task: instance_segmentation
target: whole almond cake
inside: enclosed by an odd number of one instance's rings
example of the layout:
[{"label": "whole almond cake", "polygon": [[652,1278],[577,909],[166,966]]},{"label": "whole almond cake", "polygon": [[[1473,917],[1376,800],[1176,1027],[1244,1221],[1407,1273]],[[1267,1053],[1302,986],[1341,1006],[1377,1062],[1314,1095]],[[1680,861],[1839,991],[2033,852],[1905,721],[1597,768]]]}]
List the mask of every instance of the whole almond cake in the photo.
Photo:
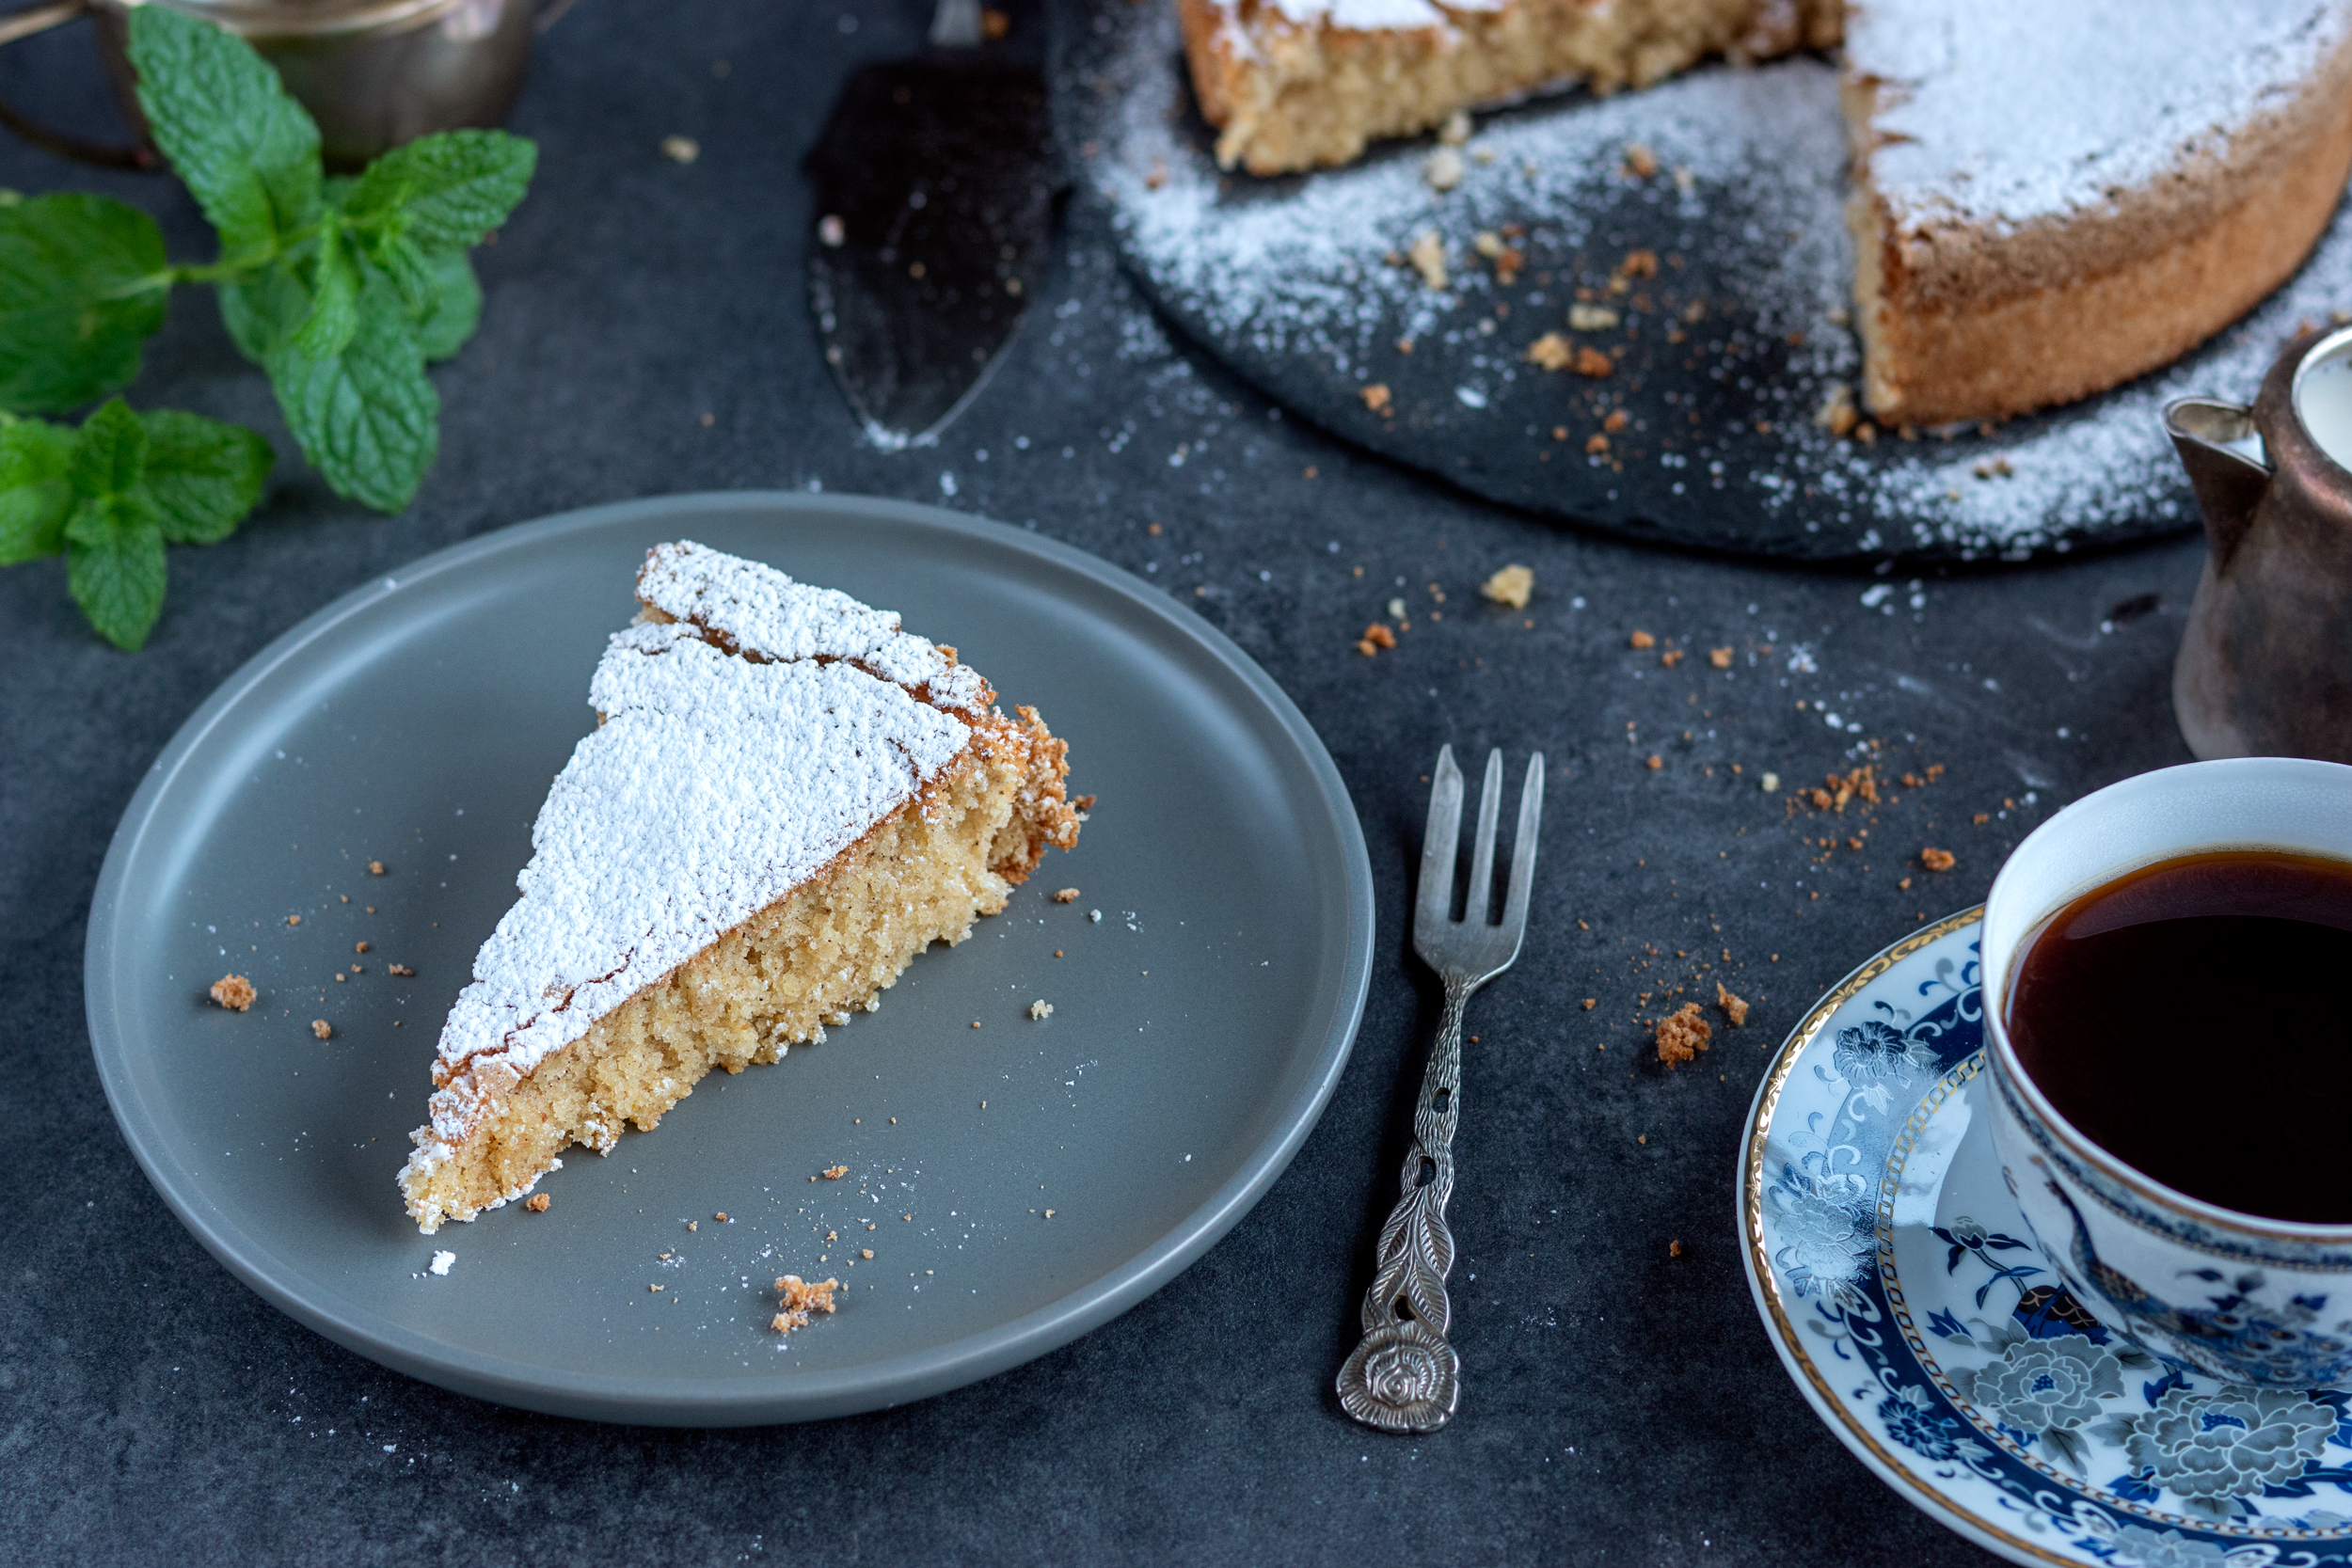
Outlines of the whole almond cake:
[{"label": "whole almond cake", "polygon": [[648,1131],[714,1066],[739,1072],[874,1006],[906,964],[931,941],[961,942],[978,915],[997,912],[1050,846],[1073,847],[1079,820],[1066,799],[1067,750],[1029,707],[1007,719],[987,682],[946,649],[902,631],[898,616],[752,562],[683,542],[656,546],[638,576],[639,618],[612,639],[589,688],[599,721],[555,779],[532,830],[533,857],[516,879],[521,895],[485,942],[439,1037],[429,1120],[399,1178],[408,1212],[426,1234],[526,1194],[573,1143],[609,1153],[628,1122]]},{"label": "whole almond cake", "polygon": [[1351,161],[1375,138],[1428,131],[1460,111],[1557,85],[1640,87],[1715,55],[1742,61],[1844,41],[1844,106],[1852,153],[1855,318],[1864,346],[1865,403],[1883,423],[1930,426],[2004,417],[2092,394],[2171,361],[2244,313],[2300,266],[2339,206],[2352,164],[2352,0],[1176,0],[1198,102],[1224,166],[1270,175]]}]

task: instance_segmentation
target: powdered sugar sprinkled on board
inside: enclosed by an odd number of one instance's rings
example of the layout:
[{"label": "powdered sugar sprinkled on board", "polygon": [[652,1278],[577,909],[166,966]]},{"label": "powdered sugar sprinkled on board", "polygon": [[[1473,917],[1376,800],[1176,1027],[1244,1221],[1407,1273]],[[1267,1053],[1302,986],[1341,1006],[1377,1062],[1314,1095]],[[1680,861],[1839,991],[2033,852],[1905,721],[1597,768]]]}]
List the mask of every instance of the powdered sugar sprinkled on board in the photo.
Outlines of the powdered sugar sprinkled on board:
[{"label": "powdered sugar sprinkled on board", "polygon": [[[1056,82],[1092,191],[1111,208],[1124,259],[1163,310],[1242,374],[1340,435],[1495,499],[1649,538],[1804,557],[2013,558],[2172,531],[2193,523],[2194,505],[2155,418],[2164,400],[2194,392],[2249,400],[2276,350],[2297,327],[2352,303],[2352,221],[2342,214],[2302,271],[2248,317],[2168,370],[2082,404],[1947,439],[1841,441],[1813,422],[1836,385],[1858,383],[1859,347],[1844,324],[1852,270],[1845,225],[1845,134],[1834,68],[1802,56],[1743,71],[1713,68],[1606,100],[1572,93],[1482,119],[1459,187],[1439,196],[1420,178],[1426,143],[1393,143],[1351,167],[1281,181],[1219,176],[1188,93],[1171,7],[1092,6],[1104,29],[1074,28]],[[1704,323],[1625,309],[1628,332],[1576,340],[1629,351],[1606,381],[1537,371],[1520,356],[1541,333],[1563,330],[1576,287],[1603,285],[1619,257],[1637,245],[1689,261],[1660,277],[1707,306]],[[1473,238],[1518,224],[1528,259],[1512,288],[1473,257]],[[1386,260],[1434,228],[1451,261],[1443,293]],[[1605,406],[1634,419],[1606,454],[1583,450]],[[1661,173],[1643,182],[1624,173],[1623,150],[1635,142],[1653,151]],[[1391,388],[1393,418],[1367,411],[1359,390],[1376,381]],[[1661,340],[1679,329],[1688,345],[1670,355]]]}]

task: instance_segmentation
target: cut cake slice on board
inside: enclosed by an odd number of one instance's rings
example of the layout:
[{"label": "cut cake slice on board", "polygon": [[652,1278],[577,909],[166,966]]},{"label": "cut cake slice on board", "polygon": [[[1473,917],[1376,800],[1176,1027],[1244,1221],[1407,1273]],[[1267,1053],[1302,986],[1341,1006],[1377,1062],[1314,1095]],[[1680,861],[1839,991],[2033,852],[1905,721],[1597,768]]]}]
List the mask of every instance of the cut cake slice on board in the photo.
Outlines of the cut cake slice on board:
[{"label": "cut cake slice on board", "polygon": [[986,681],[946,649],[902,631],[898,616],[750,562],[682,541],[655,547],[638,577],[639,618],[612,639],[590,686],[599,721],[555,779],[532,830],[533,857],[516,879],[521,896],[484,945],[440,1035],[430,1115],[399,1178],[409,1213],[426,1234],[526,1194],[573,1143],[609,1153],[627,1122],[647,1131],[710,1069],[767,1062],[866,1008],[930,941],[961,942],[978,915],[998,912],[1047,847],[1074,846],[1079,819],[1066,800],[1067,748],[1028,707],[1007,719]]}]

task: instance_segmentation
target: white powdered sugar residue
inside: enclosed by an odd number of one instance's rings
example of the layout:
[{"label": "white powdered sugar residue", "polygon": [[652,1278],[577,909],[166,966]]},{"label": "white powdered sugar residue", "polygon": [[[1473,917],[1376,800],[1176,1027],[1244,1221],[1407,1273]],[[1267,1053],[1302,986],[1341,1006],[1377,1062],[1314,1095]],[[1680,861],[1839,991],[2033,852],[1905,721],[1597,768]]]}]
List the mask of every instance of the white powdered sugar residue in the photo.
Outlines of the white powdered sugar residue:
[{"label": "white powdered sugar residue", "polygon": [[976,671],[949,661],[933,642],[904,632],[897,612],[873,609],[842,592],[801,583],[773,567],[724,554],[687,540],[656,546],[638,577],[638,592],[642,600],[677,620],[690,621],[720,633],[740,648],[770,660],[846,659],[902,687],[927,689],[931,699],[978,715],[984,708],[984,687]]},{"label": "white powdered sugar residue", "polygon": [[1869,155],[1872,183],[1902,214],[1924,210],[1982,222],[2011,223],[2103,207],[2113,193],[2166,179],[2186,154],[2225,152],[2233,132],[2295,102],[2345,43],[2352,12],[2339,0],[1861,0],[1848,8],[1846,55],[1850,71],[1886,85],[1874,125],[1885,141]]},{"label": "white powdered sugar residue", "polygon": [[429,1266],[429,1272],[436,1276],[447,1276],[455,1260],[455,1253],[446,1250],[437,1250],[434,1254]]}]

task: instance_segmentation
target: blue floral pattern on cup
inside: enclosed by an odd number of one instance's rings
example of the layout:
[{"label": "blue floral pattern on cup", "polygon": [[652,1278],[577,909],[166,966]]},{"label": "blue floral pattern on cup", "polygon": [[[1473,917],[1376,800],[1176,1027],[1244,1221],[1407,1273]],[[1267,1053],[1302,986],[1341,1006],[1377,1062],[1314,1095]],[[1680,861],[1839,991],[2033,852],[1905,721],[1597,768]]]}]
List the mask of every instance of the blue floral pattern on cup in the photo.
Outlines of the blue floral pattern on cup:
[{"label": "blue floral pattern on cup", "polygon": [[[2342,1389],[2261,1390],[2209,1377],[2122,1338],[2082,1304],[2024,1222],[1984,1136],[1991,1085],[1984,1065],[1974,924],[1962,926],[1873,978],[1791,1052],[1748,1181],[1751,1266],[1778,1309],[1768,1316],[1787,1355],[1812,1368],[1841,1436],[1892,1471],[1931,1509],[2010,1550],[2122,1568],[2352,1564],[2352,1416]],[[2213,1330],[2266,1292],[2258,1270],[2223,1267],[2194,1282],[2204,1296],[2159,1306],[2181,1314],[2211,1313]],[[2248,1333],[2307,1332],[2271,1314]]]}]

